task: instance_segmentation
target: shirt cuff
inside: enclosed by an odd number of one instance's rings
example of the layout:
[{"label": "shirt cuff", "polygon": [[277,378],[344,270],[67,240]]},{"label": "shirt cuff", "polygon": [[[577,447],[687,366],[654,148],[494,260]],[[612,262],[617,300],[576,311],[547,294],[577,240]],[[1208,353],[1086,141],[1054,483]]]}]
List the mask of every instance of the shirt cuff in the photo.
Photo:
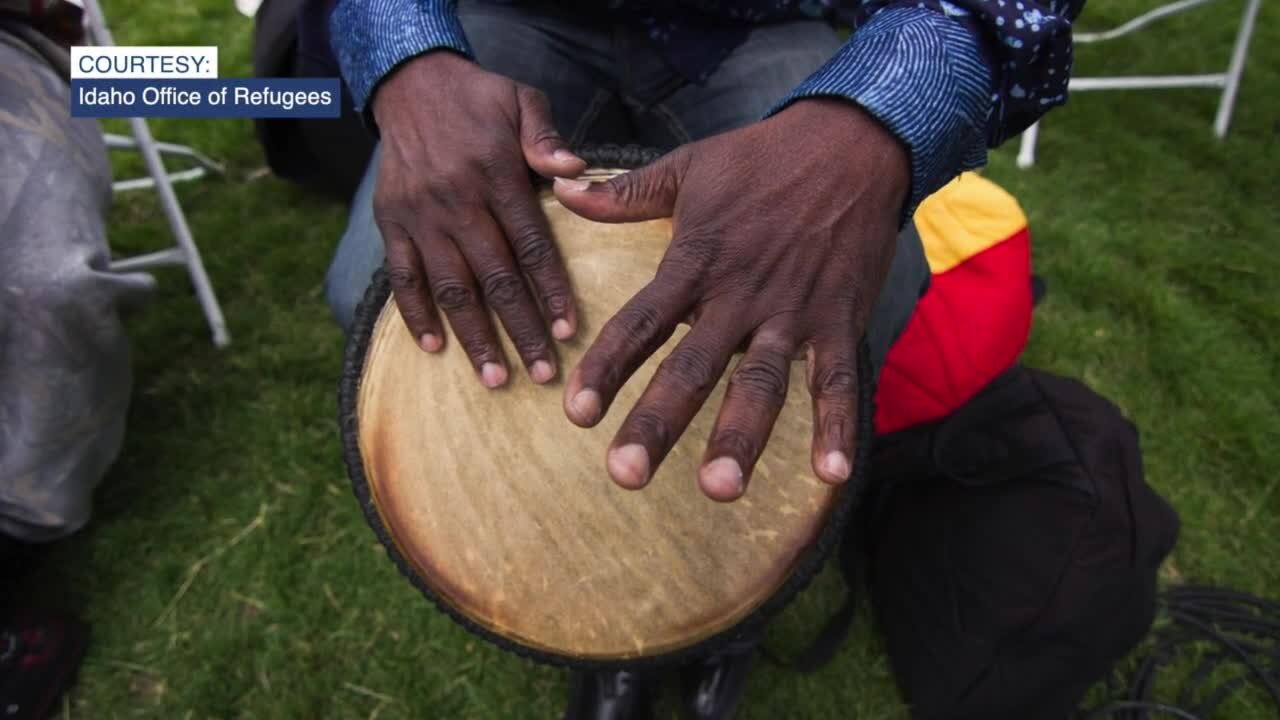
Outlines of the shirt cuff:
[{"label": "shirt cuff", "polygon": [[859,28],[839,52],[771,111],[773,115],[799,99],[821,96],[841,96],[861,106],[903,142],[911,156],[911,188],[902,219],[907,220],[919,202],[963,171],[983,166],[986,161],[986,130],[992,106],[991,73],[981,53],[975,34],[959,21],[934,10],[914,7],[884,9]]},{"label": "shirt cuff", "polygon": [[378,83],[397,66],[410,58],[435,49],[450,49],[471,57],[472,52],[455,11],[456,0],[341,0],[330,15],[331,42],[341,70],[351,92],[356,109],[363,111]]}]

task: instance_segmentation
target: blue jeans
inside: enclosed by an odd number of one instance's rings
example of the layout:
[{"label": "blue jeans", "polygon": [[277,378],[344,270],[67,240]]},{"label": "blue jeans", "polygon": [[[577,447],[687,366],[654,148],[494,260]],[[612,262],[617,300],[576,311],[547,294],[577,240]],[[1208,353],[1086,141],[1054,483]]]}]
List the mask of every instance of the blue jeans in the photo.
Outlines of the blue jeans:
[{"label": "blue jeans", "polygon": [[[638,31],[589,21],[549,4],[512,6],[491,0],[461,0],[458,12],[479,63],[486,68],[543,91],[549,97],[557,130],[574,145],[597,142],[628,143],[666,149],[750,124],[764,116],[775,104],[836,52],[842,42],[830,26],[820,21],[800,21],[757,27],[703,84],[689,83],[669,68]],[[345,331],[350,328],[356,308],[375,270],[383,263],[383,242],[373,218],[373,197],[380,156],[377,149],[354,198],[347,227],[326,277],[326,296],[335,318]],[[902,331],[928,282],[929,272],[918,235],[909,225],[900,236],[891,269],[873,312],[868,334],[874,366],[880,367],[890,345]]]}]

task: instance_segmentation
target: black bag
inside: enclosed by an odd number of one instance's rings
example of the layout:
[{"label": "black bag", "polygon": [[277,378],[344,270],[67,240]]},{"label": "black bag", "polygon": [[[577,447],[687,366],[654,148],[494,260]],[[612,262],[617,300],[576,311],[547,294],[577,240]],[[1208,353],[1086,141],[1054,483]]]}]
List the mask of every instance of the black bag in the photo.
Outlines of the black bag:
[{"label": "black bag", "polygon": [[[876,615],[899,685],[917,720],[1067,718],[1089,688],[1145,636],[1155,616],[1157,567],[1174,546],[1180,526],[1175,512],[1145,483],[1136,429],[1115,406],[1079,382],[1015,365],[947,420],[880,439],[872,456],[872,478],[878,494],[868,505],[864,560]],[[841,559],[857,563],[852,552]]]},{"label": "black bag", "polygon": [[[254,123],[256,135],[272,172],[279,177],[348,201],[363,175],[375,143],[352,104],[349,90],[342,84],[342,116],[336,119],[256,119]],[[337,64],[327,46],[327,34],[322,31],[307,33],[321,47],[299,48],[299,19],[311,24],[325,23],[331,2],[327,0],[263,0],[256,14],[253,57],[255,76],[260,77],[339,77]]]}]

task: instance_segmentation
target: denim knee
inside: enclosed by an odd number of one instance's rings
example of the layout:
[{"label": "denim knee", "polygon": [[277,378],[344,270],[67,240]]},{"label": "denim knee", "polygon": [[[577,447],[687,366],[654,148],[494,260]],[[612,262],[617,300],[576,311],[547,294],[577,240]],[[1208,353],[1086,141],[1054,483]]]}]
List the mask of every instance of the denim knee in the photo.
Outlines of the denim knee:
[{"label": "denim knee", "polygon": [[353,322],[356,309],[375,271],[382,265],[384,258],[383,240],[374,219],[373,197],[380,156],[380,145],[374,152],[369,165],[353,199],[347,226],[339,242],[325,280],[325,295],[333,317],[344,332],[348,332]]}]

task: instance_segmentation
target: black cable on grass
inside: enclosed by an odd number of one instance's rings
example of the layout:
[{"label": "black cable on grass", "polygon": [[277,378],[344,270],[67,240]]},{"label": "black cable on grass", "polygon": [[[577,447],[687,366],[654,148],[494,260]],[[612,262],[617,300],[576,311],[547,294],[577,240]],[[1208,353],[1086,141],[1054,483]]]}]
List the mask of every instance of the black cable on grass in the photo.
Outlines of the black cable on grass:
[{"label": "black cable on grass", "polygon": [[[1280,603],[1255,597],[1229,588],[1188,585],[1171,588],[1161,595],[1160,603],[1170,623],[1155,632],[1153,646],[1134,673],[1121,699],[1077,714],[1079,720],[1114,718],[1121,720],[1154,720],[1162,716],[1190,720],[1210,720],[1217,709],[1233,695],[1246,686],[1258,687],[1269,695],[1280,718]],[[1154,699],[1157,671],[1198,651],[1205,653],[1183,682],[1176,704]],[[1239,667],[1240,673],[1210,686],[1206,686],[1216,670],[1230,666]],[[1206,698],[1198,706],[1189,707],[1197,695]]]},{"label": "black cable on grass", "polygon": [[1153,712],[1161,713],[1184,720],[1204,720],[1199,716],[1171,705],[1166,705],[1158,702],[1142,701],[1118,701],[1097,709],[1084,716],[1081,720],[1099,720],[1103,718],[1118,717],[1123,713],[1127,714],[1131,711],[1141,710],[1147,713]]},{"label": "black cable on grass", "polygon": [[1216,628],[1213,617],[1208,621],[1203,621],[1191,614],[1182,612],[1170,612],[1173,618],[1192,624],[1202,631],[1207,637],[1217,641],[1232,651],[1240,661],[1250,668],[1270,694],[1277,708],[1280,709],[1280,686],[1260,665],[1255,657],[1241,647],[1227,635]]},{"label": "black cable on grass", "polygon": [[[1187,679],[1177,700],[1177,705],[1183,707],[1189,707],[1193,701],[1194,690],[1214,672],[1228,655],[1220,652],[1206,653],[1195,670]],[[1233,687],[1238,684],[1234,679],[1229,685]],[[1247,682],[1248,675],[1243,676]]]}]

